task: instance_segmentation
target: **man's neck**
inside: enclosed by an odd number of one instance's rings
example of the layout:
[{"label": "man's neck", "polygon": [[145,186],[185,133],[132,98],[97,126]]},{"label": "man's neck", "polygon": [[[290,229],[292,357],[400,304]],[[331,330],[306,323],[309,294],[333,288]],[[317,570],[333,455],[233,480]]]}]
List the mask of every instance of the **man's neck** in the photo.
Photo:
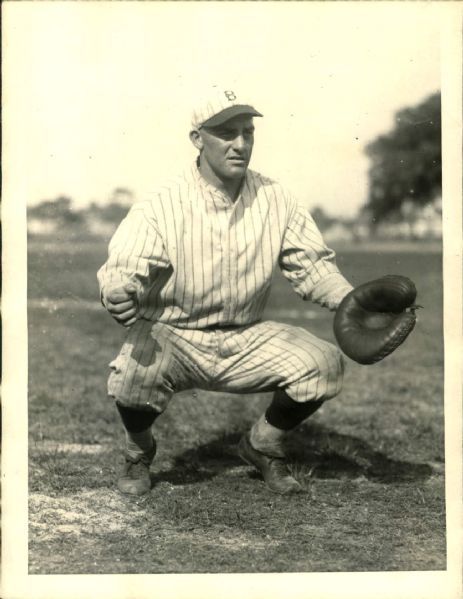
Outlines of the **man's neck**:
[{"label": "man's neck", "polygon": [[238,196],[244,177],[240,179],[220,179],[206,164],[204,165],[198,160],[198,166],[200,174],[206,181],[214,186],[228,197],[229,197],[232,202],[235,202]]}]

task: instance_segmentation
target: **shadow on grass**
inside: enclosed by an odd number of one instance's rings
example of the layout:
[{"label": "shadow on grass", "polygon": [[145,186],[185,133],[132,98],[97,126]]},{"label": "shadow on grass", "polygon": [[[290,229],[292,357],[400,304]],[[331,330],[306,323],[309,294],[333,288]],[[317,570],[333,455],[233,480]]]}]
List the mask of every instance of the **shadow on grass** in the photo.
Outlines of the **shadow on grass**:
[{"label": "shadow on grass", "polygon": [[[352,479],[363,477],[375,482],[390,484],[396,484],[426,480],[434,471],[429,464],[395,460],[374,449],[366,442],[356,437],[341,434],[317,424],[311,424],[302,426],[289,437],[287,444],[287,452],[290,463],[294,464],[298,477],[325,479]],[[173,485],[182,485],[208,481],[227,470],[245,465],[236,452],[241,433],[230,433],[198,447],[190,449],[175,458],[174,465],[170,470],[152,474],[152,483],[166,481]],[[257,471],[250,471],[248,477],[259,478]]]},{"label": "shadow on grass", "polygon": [[310,424],[303,426],[292,435],[287,446],[289,458],[294,461],[311,469],[313,477],[324,479],[357,478],[362,476],[373,481],[388,484],[422,481],[430,477],[433,473],[433,469],[429,464],[395,460],[376,450],[363,440],[353,436],[341,434],[317,424]]}]

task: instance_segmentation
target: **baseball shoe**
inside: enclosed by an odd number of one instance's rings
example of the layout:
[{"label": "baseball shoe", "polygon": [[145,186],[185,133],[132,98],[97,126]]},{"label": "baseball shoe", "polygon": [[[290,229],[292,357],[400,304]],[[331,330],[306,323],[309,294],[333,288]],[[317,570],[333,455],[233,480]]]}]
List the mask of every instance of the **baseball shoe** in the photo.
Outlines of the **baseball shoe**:
[{"label": "baseball shoe", "polygon": [[156,453],[156,443],[153,437],[153,447],[150,452],[142,454],[135,458],[126,453],[125,458],[125,463],[123,471],[117,482],[117,486],[120,492],[131,495],[143,495],[150,491],[151,487],[150,466]]},{"label": "baseball shoe", "polygon": [[281,494],[299,493],[303,491],[302,487],[296,479],[291,476],[288,467],[284,458],[267,455],[255,449],[251,444],[249,434],[245,434],[241,439],[238,446],[238,453],[241,458],[248,463],[254,466],[260,471],[267,486],[274,492]]}]

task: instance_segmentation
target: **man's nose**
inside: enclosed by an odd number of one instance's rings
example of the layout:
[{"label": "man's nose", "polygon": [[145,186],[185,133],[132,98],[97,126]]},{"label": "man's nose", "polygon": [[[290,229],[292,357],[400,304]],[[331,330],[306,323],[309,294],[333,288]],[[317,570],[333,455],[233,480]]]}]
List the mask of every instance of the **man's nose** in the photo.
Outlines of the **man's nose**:
[{"label": "man's nose", "polygon": [[233,145],[234,149],[238,150],[242,150],[246,148],[247,143],[243,135],[239,135],[235,137]]}]

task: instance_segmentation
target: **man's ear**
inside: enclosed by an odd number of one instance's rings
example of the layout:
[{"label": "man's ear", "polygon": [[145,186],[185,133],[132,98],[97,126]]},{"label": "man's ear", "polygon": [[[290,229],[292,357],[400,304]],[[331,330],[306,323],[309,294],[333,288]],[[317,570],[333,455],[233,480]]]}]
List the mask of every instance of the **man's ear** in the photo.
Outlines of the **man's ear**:
[{"label": "man's ear", "polygon": [[197,150],[198,149],[200,152],[203,148],[203,142],[201,134],[199,130],[198,129],[194,129],[190,132],[189,136],[191,141]]}]

